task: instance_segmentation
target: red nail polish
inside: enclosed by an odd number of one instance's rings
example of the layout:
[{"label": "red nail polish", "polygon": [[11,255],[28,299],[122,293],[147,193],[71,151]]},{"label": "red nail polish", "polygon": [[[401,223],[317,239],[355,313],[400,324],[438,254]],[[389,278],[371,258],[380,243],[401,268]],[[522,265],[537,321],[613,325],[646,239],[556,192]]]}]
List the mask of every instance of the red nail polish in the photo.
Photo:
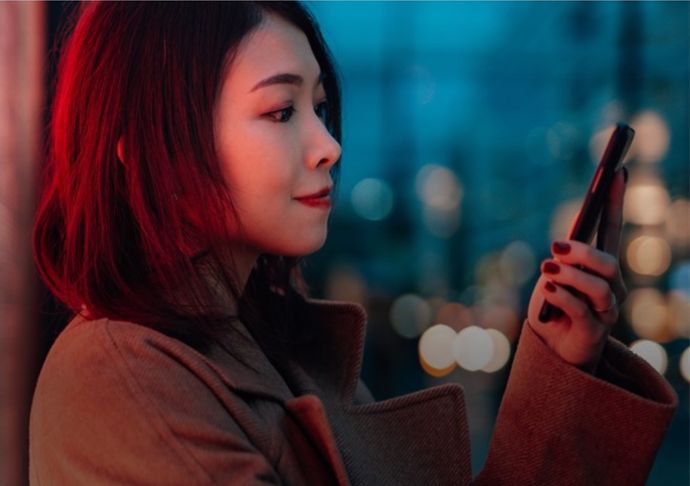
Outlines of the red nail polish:
[{"label": "red nail polish", "polygon": [[551,274],[555,274],[559,273],[560,268],[558,264],[557,264],[553,262],[549,261],[543,264],[543,272]]},{"label": "red nail polish", "polygon": [[571,249],[570,245],[568,243],[562,242],[557,242],[559,241],[552,243],[552,251],[556,254],[564,255],[569,253]]},{"label": "red nail polish", "polygon": [[544,284],[544,289],[549,292],[552,293],[556,292],[557,288],[556,287],[552,282],[548,281]]}]

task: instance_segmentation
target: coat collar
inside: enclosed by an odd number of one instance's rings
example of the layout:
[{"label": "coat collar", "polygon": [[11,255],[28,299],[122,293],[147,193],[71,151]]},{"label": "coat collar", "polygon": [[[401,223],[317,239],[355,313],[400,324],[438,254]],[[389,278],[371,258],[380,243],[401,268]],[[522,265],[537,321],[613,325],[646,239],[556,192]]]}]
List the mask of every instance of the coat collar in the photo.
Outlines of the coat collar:
[{"label": "coat collar", "polygon": [[[471,466],[469,451],[469,434],[462,388],[457,383],[450,383],[377,402],[352,404],[360,373],[367,319],[365,308],[358,303],[313,299],[306,299],[306,305],[300,308],[297,318],[314,329],[314,338],[311,343],[291,349],[292,360],[281,375],[243,325],[238,325],[231,352],[223,350],[210,358],[225,369],[220,373],[231,388],[278,401],[296,417],[330,467],[333,479],[328,484],[347,486],[354,484],[405,484],[414,481],[420,484],[470,484]],[[296,397],[286,381],[295,379],[301,395]],[[448,453],[454,458],[447,461]]]},{"label": "coat collar", "polygon": [[[336,395],[337,400],[347,405],[351,403],[360,375],[367,317],[364,307],[358,303],[307,298],[304,306],[300,306],[297,325],[310,325],[314,331],[313,340],[306,344],[295,346],[290,350],[290,357],[313,378],[323,392]],[[224,369],[222,374],[230,387],[237,390],[284,402],[295,397],[288,385],[243,323],[236,321],[233,325],[234,332],[228,333],[226,341],[211,351],[210,361],[217,363]]]}]

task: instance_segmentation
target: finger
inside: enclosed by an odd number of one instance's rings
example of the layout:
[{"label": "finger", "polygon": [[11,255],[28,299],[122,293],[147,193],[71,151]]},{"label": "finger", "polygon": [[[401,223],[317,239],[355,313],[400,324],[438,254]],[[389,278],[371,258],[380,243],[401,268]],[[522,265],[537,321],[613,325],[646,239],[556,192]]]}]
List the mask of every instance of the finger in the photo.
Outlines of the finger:
[{"label": "finger", "polygon": [[592,311],[602,315],[602,320],[608,323],[617,322],[618,314],[618,308],[616,304],[616,298],[608,282],[602,278],[586,272],[578,268],[565,264],[561,264],[554,260],[546,260],[541,264],[541,269],[545,276],[554,282],[562,286],[566,286],[575,291],[570,291],[575,297],[586,301]]},{"label": "finger", "polygon": [[573,240],[563,240],[553,242],[551,249],[552,253],[557,261],[571,265],[581,265],[593,273],[602,277],[612,283],[619,280],[620,269],[618,259],[609,253],[595,248],[585,243]]},{"label": "finger", "polygon": [[622,214],[625,189],[627,177],[627,168],[624,167],[615,173],[613,181],[605,202],[598,228],[597,239],[597,248],[613,255],[618,255],[620,246],[621,232],[623,221]]},{"label": "finger", "polygon": [[580,323],[584,321],[591,332],[597,330],[596,322],[589,307],[580,299],[576,297],[566,289],[557,283],[551,280],[546,280],[542,287],[545,300],[561,309],[570,319],[573,322]]}]

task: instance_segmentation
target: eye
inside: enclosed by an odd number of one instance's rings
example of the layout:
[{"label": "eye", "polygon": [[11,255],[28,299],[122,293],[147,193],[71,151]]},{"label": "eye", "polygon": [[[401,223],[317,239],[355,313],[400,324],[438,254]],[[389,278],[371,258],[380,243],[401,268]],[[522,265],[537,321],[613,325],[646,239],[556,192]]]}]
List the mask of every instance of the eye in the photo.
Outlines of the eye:
[{"label": "eye", "polygon": [[[292,105],[287,107],[267,114],[271,119],[278,123],[284,123],[288,122],[296,111]],[[327,100],[318,104],[315,108],[315,112],[320,119],[325,123],[326,122],[328,103],[327,105]],[[274,115],[278,115],[277,117]]]},{"label": "eye", "polygon": [[[288,121],[292,116],[295,111],[294,107],[291,106],[272,112],[267,115],[276,122],[280,123],[284,123]],[[281,115],[276,119],[275,114]]]}]

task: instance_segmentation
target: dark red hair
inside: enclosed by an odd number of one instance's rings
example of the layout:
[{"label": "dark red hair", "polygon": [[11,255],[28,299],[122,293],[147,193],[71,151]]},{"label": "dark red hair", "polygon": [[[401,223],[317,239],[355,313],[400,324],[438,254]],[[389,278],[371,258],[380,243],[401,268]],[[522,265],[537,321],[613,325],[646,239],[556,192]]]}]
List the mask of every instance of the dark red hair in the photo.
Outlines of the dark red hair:
[{"label": "dark red hair", "polygon": [[[88,317],[126,320],[158,329],[202,350],[225,329],[228,317],[239,318],[258,329],[261,324],[285,337],[289,332],[292,305],[305,299],[308,292],[301,277],[300,258],[261,254],[243,292],[238,288],[231,257],[222,242],[229,241],[228,212],[236,213],[220,170],[214,146],[212,113],[224,75],[242,39],[259,26],[266,12],[276,13],[304,31],[324,75],[324,85],[328,99],[326,125],[336,140],[341,141],[340,91],[337,73],[318,27],[306,8],[296,2],[87,2],[81,5],[64,34],[55,87],[41,192],[33,229],[33,252],[39,273],[52,294],[75,314],[88,308]],[[208,288],[208,274],[240,303],[239,316],[227,316]],[[123,140],[123,161],[117,158],[117,143]],[[340,164],[335,164],[332,177],[337,180]],[[279,319],[285,326],[275,328]]]}]

